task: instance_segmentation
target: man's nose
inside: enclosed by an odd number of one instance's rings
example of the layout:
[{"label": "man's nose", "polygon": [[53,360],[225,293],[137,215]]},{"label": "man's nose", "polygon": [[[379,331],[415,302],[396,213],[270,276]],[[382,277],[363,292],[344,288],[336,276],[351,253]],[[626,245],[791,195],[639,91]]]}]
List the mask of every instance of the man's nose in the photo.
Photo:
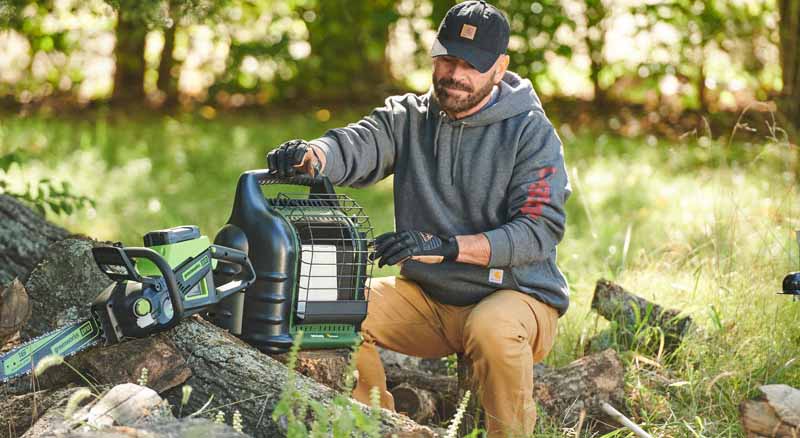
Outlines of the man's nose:
[{"label": "man's nose", "polygon": [[454,63],[453,68],[451,73],[453,77],[457,80],[462,81],[466,81],[470,76],[473,70],[474,70],[472,66],[465,61],[459,60],[458,62]]}]

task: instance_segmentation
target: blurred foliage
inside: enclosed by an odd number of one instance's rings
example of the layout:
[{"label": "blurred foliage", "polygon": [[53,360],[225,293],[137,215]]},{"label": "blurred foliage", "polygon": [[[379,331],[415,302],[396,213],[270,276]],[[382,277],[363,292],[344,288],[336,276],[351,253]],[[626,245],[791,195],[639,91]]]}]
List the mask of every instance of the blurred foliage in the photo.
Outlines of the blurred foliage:
[{"label": "blurred foliage", "polygon": [[707,94],[710,64],[714,58],[710,56],[712,49],[724,53],[730,62],[724,68],[733,68],[742,73],[750,88],[756,91],[761,99],[768,98],[762,88],[769,88],[769,84],[760,83],[759,76],[767,62],[759,51],[760,46],[778,43],[777,15],[772,2],[743,2],[732,0],[699,1],[695,0],[668,0],[663,2],[647,3],[633,8],[632,12],[638,17],[642,17],[640,28],[654,33],[656,25],[666,23],[679,30],[677,44],[668,44],[665,48],[678,54],[677,62],[653,62],[643,65],[654,83],[666,74],[677,75],[694,84],[697,91],[697,105],[707,110]]},{"label": "blurred foliage", "polygon": [[547,73],[547,58],[553,56],[571,57],[573,51],[573,47],[559,40],[556,35],[558,30],[563,26],[571,30],[575,30],[575,22],[566,15],[561,2],[556,0],[545,0],[532,2],[523,0],[497,0],[496,5],[507,13],[511,29],[512,35],[518,38],[519,46],[510,52],[511,60],[514,69],[521,75],[539,82]]},{"label": "blurred foliage", "polygon": [[[143,0],[37,1],[7,0],[0,3],[0,25],[14,30],[0,34],[9,51],[0,50],[9,60],[0,66],[0,93],[21,103],[42,102],[53,96],[85,103],[126,93],[155,102],[209,103],[226,107],[269,104],[320,105],[327,101],[370,102],[399,89],[423,91],[429,82],[430,61],[427,55],[432,37],[453,0],[288,0]],[[663,0],[623,3],[606,0],[495,0],[495,4],[508,15],[512,32],[509,50],[512,70],[531,79],[542,97],[573,96],[605,102],[607,96],[620,101],[660,105],[669,99],[671,108],[738,109],[755,99],[771,99],[781,91],[779,13],[773,0]],[[636,52],[637,57],[620,59],[621,52]]]},{"label": "blurred foliage", "polygon": [[20,150],[0,155],[0,193],[11,196],[27,203],[44,216],[49,211],[57,215],[70,215],[77,210],[86,207],[94,207],[95,204],[93,200],[76,192],[68,181],[55,182],[48,178],[43,178],[37,181],[31,181],[21,187],[16,187],[12,180],[8,176],[9,169],[14,165],[22,167],[26,159],[26,154]]},{"label": "blurred foliage", "polygon": [[390,80],[388,66],[385,58],[389,25],[398,19],[394,0],[353,1],[349,0],[308,0],[298,9],[302,16],[307,18],[309,36],[310,54],[299,63],[298,72],[287,91],[287,97],[300,96],[323,100],[376,94],[376,87],[385,86]]}]

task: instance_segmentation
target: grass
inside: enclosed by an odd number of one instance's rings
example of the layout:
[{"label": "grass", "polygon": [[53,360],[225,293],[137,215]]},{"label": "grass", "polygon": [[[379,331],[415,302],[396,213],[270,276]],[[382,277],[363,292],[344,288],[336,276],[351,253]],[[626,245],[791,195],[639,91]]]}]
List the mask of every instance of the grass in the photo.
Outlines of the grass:
[{"label": "grass", "polygon": [[[596,280],[605,277],[644,297],[668,307],[681,309],[695,320],[700,329],[673,355],[642,360],[633,353],[625,353],[627,410],[650,434],[663,437],[742,437],[737,404],[756,394],[758,385],[780,382],[800,388],[800,338],[796,325],[800,317],[800,304],[777,294],[784,274],[798,269],[798,245],[792,232],[800,227],[798,148],[767,138],[757,143],[740,143],[706,137],[657,142],[581,133],[563,138],[573,192],[568,204],[568,230],[559,248],[559,263],[572,285],[572,306],[560,323],[556,346],[546,361],[560,367],[584,352],[588,339],[608,325],[588,308]],[[18,150],[26,160],[0,177],[17,186],[44,178],[71,181],[74,191],[95,200],[95,206],[67,216],[51,215],[51,219],[71,230],[131,245],[141,244],[141,236],[149,230],[190,223],[212,236],[227,219],[238,174],[245,169],[263,167],[265,153],[280,142],[297,137],[310,138],[355,119],[358,113],[335,114],[332,120],[322,124],[310,113],[276,117],[224,114],[210,121],[193,115],[170,117],[153,115],[129,116],[95,113],[86,119],[7,116],[0,120],[0,156]],[[368,190],[343,190],[364,205],[378,234],[393,226],[392,185],[389,179]],[[563,436],[565,431],[543,414],[537,428],[541,436]],[[374,275],[393,275],[395,268],[383,268]]]}]

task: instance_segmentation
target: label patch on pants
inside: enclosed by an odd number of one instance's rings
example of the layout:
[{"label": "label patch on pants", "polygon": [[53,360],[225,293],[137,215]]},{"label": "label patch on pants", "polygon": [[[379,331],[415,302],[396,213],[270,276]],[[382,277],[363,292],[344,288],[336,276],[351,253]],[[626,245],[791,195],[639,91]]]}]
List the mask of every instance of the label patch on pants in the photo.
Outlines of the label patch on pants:
[{"label": "label patch on pants", "polygon": [[488,278],[489,283],[498,284],[502,284],[503,280],[504,271],[501,269],[494,269],[494,268],[489,270],[489,280]]}]

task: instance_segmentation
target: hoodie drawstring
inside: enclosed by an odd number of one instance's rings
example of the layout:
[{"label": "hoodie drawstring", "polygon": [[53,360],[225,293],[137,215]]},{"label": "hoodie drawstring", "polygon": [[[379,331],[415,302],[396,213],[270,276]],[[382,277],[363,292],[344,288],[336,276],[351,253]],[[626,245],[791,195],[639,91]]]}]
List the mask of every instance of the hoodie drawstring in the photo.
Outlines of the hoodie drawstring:
[{"label": "hoodie drawstring", "polygon": [[453,185],[456,178],[458,163],[459,153],[462,141],[463,135],[463,130],[467,124],[462,122],[459,130],[458,139],[455,145],[455,152],[454,157],[451,163],[451,185]]},{"label": "hoodie drawstring", "polygon": [[434,150],[433,148],[434,159],[438,159],[438,153],[439,135],[441,126],[444,119],[445,112],[440,111],[438,120],[434,135]]},{"label": "hoodie drawstring", "polygon": [[[457,174],[457,164],[461,145],[463,138],[463,134],[464,128],[469,124],[462,122],[458,122],[459,130],[457,140],[454,146],[455,151],[451,153],[451,170],[450,168],[451,179],[450,184],[453,185]],[[434,159],[438,159],[439,139],[442,124],[447,116],[444,111],[440,111],[438,121],[435,129],[433,151]]]}]

